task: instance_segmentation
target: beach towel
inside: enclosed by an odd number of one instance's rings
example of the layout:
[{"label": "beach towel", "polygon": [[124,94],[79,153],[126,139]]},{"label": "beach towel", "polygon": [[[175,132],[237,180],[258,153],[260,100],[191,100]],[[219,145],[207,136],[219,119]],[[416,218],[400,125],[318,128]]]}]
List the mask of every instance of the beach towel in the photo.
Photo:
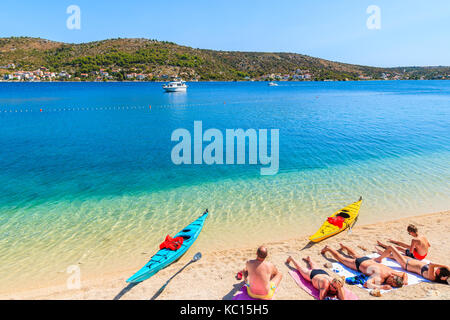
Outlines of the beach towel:
[{"label": "beach towel", "polygon": [[349,277],[345,279],[345,282],[350,285],[355,285],[357,284],[364,285],[364,284],[369,278],[370,277],[364,274],[358,274],[358,275],[353,277]]},{"label": "beach towel", "polygon": [[[316,299],[319,300],[319,290],[313,287],[312,283],[304,278],[297,270],[290,270],[289,273],[293,279],[297,284],[297,285],[310,295]],[[358,298],[353,292],[348,289],[344,287],[345,295],[347,300],[358,300]]]},{"label": "beach towel", "polygon": [[[260,300],[258,299],[253,298],[248,295],[246,285],[243,285],[238,293],[234,296],[232,300]],[[276,288],[275,293],[275,295],[278,290],[278,288]]]},{"label": "beach towel", "polygon": [[243,285],[240,291],[234,296],[232,300],[259,300],[253,298],[248,295],[247,290],[245,285]]},{"label": "beach towel", "polygon": [[[411,273],[404,270],[402,268],[396,261],[385,257],[381,263],[391,268],[396,271],[402,272],[406,272],[408,275],[408,285],[413,285],[422,282],[430,282],[430,281],[414,273]],[[361,277],[362,274],[343,265],[339,263],[332,263],[333,271],[340,276],[344,276],[346,278]],[[368,255],[366,256],[370,258],[375,258],[379,256],[376,252]],[[358,287],[366,289],[371,290],[363,287],[363,284],[356,284]],[[391,290],[379,290],[382,294]],[[397,287],[393,290],[398,289]],[[422,260],[426,262],[426,260]]]}]

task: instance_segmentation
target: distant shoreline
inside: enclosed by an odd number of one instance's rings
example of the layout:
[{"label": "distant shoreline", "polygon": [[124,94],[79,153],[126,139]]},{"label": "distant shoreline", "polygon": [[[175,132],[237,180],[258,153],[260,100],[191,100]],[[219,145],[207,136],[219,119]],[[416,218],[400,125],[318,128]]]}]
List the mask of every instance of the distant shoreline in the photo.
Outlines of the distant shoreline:
[{"label": "distant shoreline", "polygon": [[[317,80],[295,81],[273,81],[272,82],[283,83],[308,83],[315,82],[313,83],[330,82],[387,82],[402,81],[400,82],[413,81],[445,81],[450,79],[400,79],[396,80],[392,79],[387,80],[377,79],[372,79],[370,80]],[[112,80],[106,81],[20,81],[0,80],[0,83],[164,83],[169,82],[172,80],[162,81],[116,81]],[[248,80],[205,80],[191,81],[187,80],[186,83],[214,83],[225,82],[230,83],[237,82],[244,83],[242,82],[249,83],[255,82],[260,83],[267,83],[272,81],[263,81],[256,80],[252,81]]]},{"label": "distant shoreline", "polygon": [[450,66],[432,66],[376,67],[338,62],[297,53],[281,52],[263,52],[229,51],[201,49],[184,46],[171,42],[146,39],[126,38],[109,39],[87,43],[72,44],[57,42],[39,38],[23,37],[11,37],[9,38],[0,38],[0,48],[2,52],[0,59],[0,73],[8,76],[3,80],[26,80],[59,79],[69,81],[75,80],[102,81],[119,81],[136,80],[165,81],[176,77],[201,81],[215,80],[232,81],[284,81],[289,80],[300,81],[397,80],[431,80],[450,79]]}]

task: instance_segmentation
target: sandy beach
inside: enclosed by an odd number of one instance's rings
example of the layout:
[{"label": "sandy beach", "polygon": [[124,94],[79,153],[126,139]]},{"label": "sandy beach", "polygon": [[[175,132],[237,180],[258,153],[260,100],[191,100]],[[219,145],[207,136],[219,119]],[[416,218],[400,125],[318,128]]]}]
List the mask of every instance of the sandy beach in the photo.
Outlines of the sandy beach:
[{"label": "sandy beach", "polygon": [[[153,298],[170,300],[179,299],[200,299],[211,300],[232,299],[242,286],[242,282],[235,279],[236,272],[242,268],[246,260],[255,256],[256,247],[242,250],[233,249],[204,254],[201,260],[188,266],[173,278],[162,292],[155,297],[159,289],[169,279],[188,263],[196,252],[190,251],[176,263],[163,270],[148,280],[135,286],[127,286],[125,280],[141,266],[128,270],[122,270],[112,274],[104,274],[95,279],[81,279],[81,288],[69,290],[65,286],[39,289],[30,291],[16,292],[0,296],[1,299],[131,299],[148,300]],[[341,243],[356,249],[358,253],[367,254],[375,251],[376,240],[386,241],[391,238],[406,242],[411,241],[405,229],[408,224],[413,223],[419,228],[419,232],[427,236],[431,244],[428,260],[449,265],[450,250],[449,246],[450,211],[441,212],[366,225],[356,225],[351,233],[346,232],[308,247],[307,235],[272,243],[265,243],[269,251],[268,259],[273,262],[283,274],[283,279],[275,296],[276,300],[306,300],[312,298],[297,286],[288,274],[289,268],[285,263],[286,258],[290,255],[297,259],[308,256],[320,266],[335,261],[329,256],[325,257],[320,254],[320,250],[326,245],[337,249]],[[393,300],[416,299],[450,299],[450,286],[433,283],[420,283],[389,292],[378,298],[372,297],[368,291],[354,286],[346,286],[362,299],[386,299]]]}]

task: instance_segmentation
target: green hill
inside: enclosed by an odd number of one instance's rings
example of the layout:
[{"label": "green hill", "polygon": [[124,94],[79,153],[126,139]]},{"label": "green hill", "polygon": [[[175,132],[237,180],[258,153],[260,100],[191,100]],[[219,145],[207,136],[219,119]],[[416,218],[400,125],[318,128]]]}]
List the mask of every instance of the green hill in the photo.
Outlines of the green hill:
[{"label": "green hill", "polygon": [[[101,77],[112,80],[126,80],[130,74],[144,74],[147,80],[164,80],[172,77],[179,76],[186,80],[242,80],[249,79],[264,80],[283,77],[291,79],[294,75],[300,79],[304,75],[310,75],[310,80],[347,80],[392,78],[407,79],[423,78],[427,79],[449,77],[450,67],[428,67],[382,68],[371,67],[335,62],[294,53],[239,52],[233,51],[220,51],[197,49],[168,42],[144,39],[114,39],[78,44],[69,44],[37,38],[19,37],[11,38],[0,38],[0,59],[1,73],[9,73],[20,70],[32,71],[44,67],[53,72],[65,71],[75,78],[83,78],[91,80]],[[15,69],[6,69],[7,64],[15,64]]]}]

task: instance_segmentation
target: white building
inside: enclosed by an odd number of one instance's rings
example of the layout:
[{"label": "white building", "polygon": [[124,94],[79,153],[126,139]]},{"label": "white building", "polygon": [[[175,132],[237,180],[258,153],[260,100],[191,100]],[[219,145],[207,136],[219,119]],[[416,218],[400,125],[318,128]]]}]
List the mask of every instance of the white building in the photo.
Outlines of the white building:
[{"label": "white building", "polygon": [[70,79],[71,77],[72,76],[65,71],[60,72],[58,75],[60,78],[65,78]]}]

